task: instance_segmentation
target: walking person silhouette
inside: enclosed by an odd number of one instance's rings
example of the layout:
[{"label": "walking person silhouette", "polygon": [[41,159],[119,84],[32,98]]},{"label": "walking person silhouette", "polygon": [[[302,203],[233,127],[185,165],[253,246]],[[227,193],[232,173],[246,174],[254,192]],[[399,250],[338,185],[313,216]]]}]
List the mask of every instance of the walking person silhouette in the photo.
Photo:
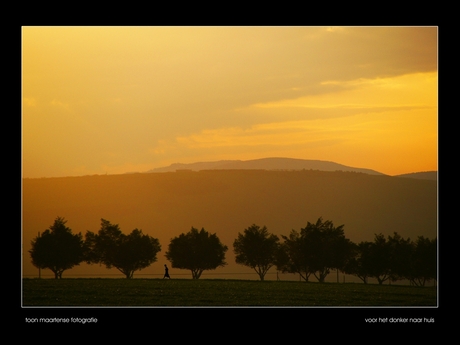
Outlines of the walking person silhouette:
[{"label": "walking person silhouette", "polygon": [[164,264],[165,270],[164,276],[163,279],[167,278],[170,279],[171,279],[169,275],[169,270],[166,264]]}]

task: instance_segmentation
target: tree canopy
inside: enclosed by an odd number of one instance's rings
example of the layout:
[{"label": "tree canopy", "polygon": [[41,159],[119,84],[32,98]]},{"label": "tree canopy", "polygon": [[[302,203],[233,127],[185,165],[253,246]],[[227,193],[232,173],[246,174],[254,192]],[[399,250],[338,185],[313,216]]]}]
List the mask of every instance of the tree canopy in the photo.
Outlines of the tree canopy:
[{"label": "tree canopy", "polygon": [[360,279],[366,284],[368,283],[368,279],[371,275],[371,269],[373,262],[371,252],[372,246],[372,242],[367,241],[363,241],[358,244],[354,246],[354,254],[347,264],[344,270],[345,273],[355,275]]},{"label": "tree canopy", "polygon": [[409,278],[414,285],[425,286],[425,283],[428,281],[437,279],[437,239],[429,239],[419,235],[414,245],[415,247],[412,253],[411,268],[411,273]]},{"label": "tree canopy", "polygon": [[192,227],[188,233],[183,233],[177,237],[171,239],[168,250],[165,255],[167,259],[171,262],[172,267],[182,269],[186,269],[191,270],[193,279],[199,279],[204,270],[213,270],[218,267],[226,265],[225,258],[225,254],[228,248],[222,244],[216,234],[210,234],[203,227],[199,232],[197,228]]},{"label": "tree canopy", "polygon": [[282,235],[284,241],[281,245],[277,257],[277,269],[284,273],[298,273],[303,280],[308,281],[312,271],[310,267],[309,256],[309,244],[305,237],[293,229],[288,236]]},{"label": "tree canopy", "polygon": [[253,225],[245,229],[243,234],[239,233],[237,238],[233,244],[236,263],[251,267],[258,274],[261,281],[263,281],[266,274],[270,268],[276,264],[277,254],[279,246],[279,239],[276,235],[270,234],[265,226],[261,228],[257,225],[253,224]]},{"label": "tree canopy", "polygon": [[415,285],[424,286],[427,281],[436,279],[437,269],[437,239],[431,240],[420,236],[414,244],[409,238],[404,239],[396,232],[391,236],[386,237],[382,234],[375,234],[374,241],[370,242],[367,241],[359,243],[356,247],[356,254],[346,267],[345,272],[357,276],[366,284],[368,278],[372,277],[376,279],[380,285],[387,281],[394,281],[402,279],[408,279]]},{"label": "tree canopy", "polygon": [[57,217],[52,225],[39,236],[32,240],[30,253],[33,265],[42,269],[50,269],[55,275],[56,279],[61,278],[64,271],[80,264],[84,259],[84,245],[81,233],[73,234],[71,229],[66,226],[67,221],[61,217]]},{"label": "tree canopy", "polygon": [[159,240],[148,235],[142,233],[142,230],[135,229],[128,235],[124,235],[117,224],[112,224],[105,219],[101,219],[101,228],[97,234],[89,231],[86,234],[85,241],[87,249],[87,254],[86,258],[88,263],[100,263],[105,264],[107,268],[115,267],[128,278],[132,278],[135,271],[145,268],[157,261],[156,255],[161,249]]},{"label": "tree canopy", "polygon": [[334,226],[333,222],[329,220],[323,221],[321,216],[316,223],[307,222],[307,226],[301,229],[300,233],[292,230],[289,237],[283,236],[284,244],[282,247],[286,252],[285,256],[281,255],[278,261],[278,269],[284,272],[299,273],[307,282],[311,273],[317,278],[319,282],[323,282],[332,269],[343,269],[353,253],[353,247],[351,242],[344,235],[344,225]]}]

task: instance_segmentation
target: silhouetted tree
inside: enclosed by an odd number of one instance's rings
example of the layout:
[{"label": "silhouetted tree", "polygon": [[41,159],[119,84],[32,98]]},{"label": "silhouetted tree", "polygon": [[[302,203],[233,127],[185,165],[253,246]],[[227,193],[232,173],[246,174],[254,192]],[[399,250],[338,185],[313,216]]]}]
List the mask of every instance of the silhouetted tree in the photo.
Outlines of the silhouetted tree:
[{"label": "silhouetted tree", "polygon": [[324,221],[320,217],[315,224],[308,222],[306,227],[301,229],[301,233],[306,239],[310,243],[309,248],[309,265],[312,272],[319,282],[323,282],[332,269],[336,269],[340,270],[344,268],[352,253],[352,244],[344,235],[343,225],[335,227],[332,221],[328,220]]},{"label": "silhouetted tree", "polygon": [[56,279],[61,278],[64,271],[80,264],[84,259],[84,245],[81,233],[77,234],[72,234],[72,230],[64,224],[68,222],[63,218],[57,217],[49,229],[45,230],[42,235],[35,238],[31,241],[32,248],[29,252],[34,266],[43,269],[50,269],[54,274]]},{"label": "silhouetted tree", "polygon": [[135,271],[145,268],[157,261],[156,255],[161,249],[158,239],[142,233],[142,230],[135,229],[128,235],[123,234],[117,224],[111,224],[108,220],[101,219],[101,228],[97,234],[89,231],[86,234],[85,241],[87,249],[86,259],[88,263],[103,263],[108,269],[115,267],[129,279],[132,278]]},{"label": "silhouetted tree", "polygon": [[278,270],[284,273],[298,273],[307,283],[312,272],[310,267],[309,252],[309,245],[312,244],[308,242],[305,237],[295,230],[291,230],[291,233],[287,236],[281,235],[285,242],[280,245],[280,249],[277,254],[277,258],[276,265]]},{"label": "silhouetted tree", "polygon": [[355,255],[346,266],[345,272],[359,277],[366,284],[369,277],[376,278],[379,284],[383,284],[387,280],[394,281],[402,279],[408,279],[415,285],[424,286],[426,281],[436,279],[437,267],[437,255],[436,240],[430,240],[420,236],[415,244],[409,239],[404,239],[396,232],[391,236],[386,237],[382,234],[375,234],[374,242],[362,242],[357,245]]},{"label": "silhouetted tree", "polygon": [[255,270],[259,277],[262,282],[268,270],[276,263],[276,257],[279,245],[279,238],[275,235],[268,233],[266,226],[262,228],[254,224],[245,230],[243,234],[239,233],[237,238],[233,244],[236,263],[250,267]]},{"label": "silhouetted tree", "polygon": [[413,253],[415,246],[413,242],[409,238],[405,239],[400,236],[397,232],[393,232],[393,236],[388,236],[387,243],[389,247],[389,259],[390,277],[391,281],[395,281],[403,279],[410,279],[411,275],[411,270]]},{"label": "silhouetted tree", "polygon": [[375,234],[374,241],[367,246],[365,253],[360,253],[366,257],[366,269],[368,276],[376,278],[380,285],[387,281],[394,281],[402,279],[410,279],[412,272],[412,266],[413,254],[415,247],[411,240],[402,238],[398,233],[394,232],[393,236],[388,236],[387,238],[382,234]]},{"label": "silhouetted tree", "polygon": [[308,222],[306,227],[301,229],[300,234],[293,229],[288,237],[282,236],[285,242],[282,246],[286,254],[280,254],[277,266],[281,271],[285,272],[298,273],[307,281],[311,273],[317,278],[319,282],[323,282],[332,269],[344,270],[348,261],[353,257],[353,244],[344,235],[343,225],[335,227],[332,221],[323,221],[321,217],[314,223]]},{"label": "silhouetted tree", "polygon": [[199,231],[192,227],[188,233],[182,234],[175,238],[171,239],[168,250],[165,255],[167,259],[171,262],[172,267],[182,269],[187,269],[191,270],[193,279],[199,279],[204,270],[213,270],[218,267],[226,265],[225,258],[225,254],[228,248],[222,244],[216,234],[210,234],[203,228]]},{"label": "silhouetted tree", "polygon": [[420,235],[415,243],[415,247],[412,254],[412,263],[410,281],[415,285],[421,286],[425,286],[425,283],[428,281],[437,279],[437,238],[431,240]]},{"label": "silhouetted tree", "polygon": [[384,235],[382,234],[375,234],[374,240],[371,244],[369,248],[368,257],[369,262],[373,264],[369,268],[369,277],[376,278],[380,285],[391,277],[390,260],[390,248]]},{"label": "silhouetted tree", "polygon": [[357,276],[360,279],[366,284],[368,283],[368,279],[371,273],[372,259],[370,255],[370,250],[372,243],[368,241],[364,241],[354,246],[354,255],[350,259],[346,265],[344,269],[345,273]]}]

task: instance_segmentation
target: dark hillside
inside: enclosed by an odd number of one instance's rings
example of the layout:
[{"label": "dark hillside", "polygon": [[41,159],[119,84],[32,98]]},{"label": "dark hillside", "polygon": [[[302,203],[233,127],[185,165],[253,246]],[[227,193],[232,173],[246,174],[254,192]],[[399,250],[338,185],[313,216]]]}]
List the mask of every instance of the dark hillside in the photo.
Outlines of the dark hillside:
[{"label": "dark hillside", "polygon": [[436,171],[424,171],[426,172],[422,172],[410,173],[406,174],[396,175],[396,177],[410,178],[423,179],[433,180],[437,180],[438,176],[438,172]]},{"label": "dark hillside", "polygon": [[[212,171],[93,176],[37,179],[24,179],[23,184],[23,264],[25,276],[37,275],[38,270],[31,265],[28,252],[32,238],[49,227],[57,216],[65,217],[74,233],[99,230],[101,217],[117,224],[126,233],[138,228],[159,239],[162,246],[157,262],[140,273],[149,274],[162,274],[162,265],[167,262],[164,256],[171,238],[188,231],[192,227],[205,229],[218,235],[222,242],[228,246],[227,259],[228,266],[218,269],[214,272],[253,272],[249,269],[235,264],[232,244],[238,234],[254,223],[261,226],[266,225],[269,231],[278,235],[287,235],[291,229],[299,230],[309,222],[314,222],[321,216],[337,225],[345,224],[345,235],[355,242],[366,240],[372,241],[375,233],[393,234],[397,232],[404,237],[415,239],[420,235],[431,238],[437,236],[437,181],[402,178],[347,172],[235,170],[217,170]],[[97,265],[91,266],[85,264],[64,273],[64,277],[70,274],[97,274],[118,273],[115,269],[109,270]],[[172,269],[170,274],[182,273],[187,279],[189,272]]]}]

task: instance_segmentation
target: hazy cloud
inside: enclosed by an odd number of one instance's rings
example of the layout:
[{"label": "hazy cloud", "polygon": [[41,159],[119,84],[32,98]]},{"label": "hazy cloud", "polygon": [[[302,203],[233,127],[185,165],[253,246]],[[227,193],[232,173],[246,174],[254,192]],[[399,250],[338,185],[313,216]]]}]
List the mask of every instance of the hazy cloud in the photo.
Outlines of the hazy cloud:
[{"label": "hazy cloud", "polygon": [[[267,145],[284,147],[307,142],[294,136],[283,122],[302,124],[306,120],[349,117],[364,113],[377,113],[437,107],[432,85],[437,85],[437,27],[146,27],[23,27],[23,75],[24,163],[30,171],[40,163],[51,173],[56,169],[70,169],[74,166],[131,165],[161,165],[168,153],[175,152],[174,160],[188,160],[188,151],[181,151],[178,147],[194,147],[194,157],[199,157],[198,147],[251,147],[255,150]],[[434,78],[425,91],[416,85],[423,84],[426,76]],[[270,134],[262,126],[275,124],[280,128]],[[42,158],[31,160],[40,148]],[[105,152],[118,152],[116,160]]]}]

